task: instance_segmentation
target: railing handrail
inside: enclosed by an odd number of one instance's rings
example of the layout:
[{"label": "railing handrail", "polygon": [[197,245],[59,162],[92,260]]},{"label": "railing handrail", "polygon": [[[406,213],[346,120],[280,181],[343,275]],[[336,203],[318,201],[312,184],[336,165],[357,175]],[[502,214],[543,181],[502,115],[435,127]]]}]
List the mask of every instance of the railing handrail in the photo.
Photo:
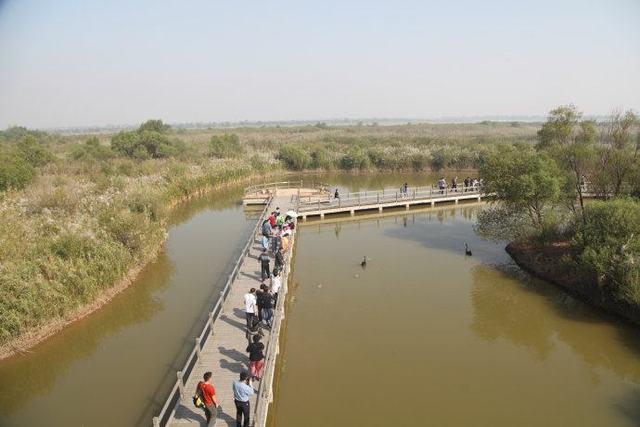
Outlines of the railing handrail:
[{"label": "railing handrail", "polygon": [[196,342],[181,371],[177,372],[177,378],[175,383],[158,416],[153,418],[153,423],[154,427],[160,427],[165,426],[167,422],[171,417],[171,412],[175,410],[175,406],[180,399],[185,396],[180,396],[181,391],[184,387],[184,374],[189,372],[195,364],[197,360],[199,349],[206,341],[205,337],[209,338],[214,323],[217,319],[221,311],[221,306],[225,302],[230,287],[237,275],[247,253],[252,243],[254,242],[262,224],[261,218],[265,215],[273,196],[270,196],[268,201],[263,209],[257,222],[238,257],[231,272],[228,276],[224,287],[220,292],[220,296],[213,308],[209,313],[209,317],[198,337],[193,338]]},{"label": "railing handrail", "polygon": [[282,188],[284,185],[286,189],[287,188],[291,188],[291,185],[294,184],[297,186],[302,186],[302,180],[297,181],[288,181],[272,182],[252,185],[245,188],[244,191],[245,194],[249,194],[262,189],[272,188],[277,189],[278,187]]},{"label": "railing handrail", "polygon": [[433,186],[415,187],[409,187],[406,194],[401,194],[399,189],[393,189],[389,191],[388,189],[350,193],[343,195],[336,199],[331,195],[325,199],[308,197],[306,200],[303,196],[298,202],[298,211],[303,212],[311,207],[315,210],[330,209],[335,208],[337,199],[337,207],[344,207],[356,205],[365,205],[409,201],[420,199],[434,199],[445,198],[455,196],[470,196],[484,193],[480,185],[475,186],[460,186],[456,188],[447,188],[441,189]]},{"label": "railing handrail", "polygon": [[[298,180],[296,181],[287,181],[273,182],[257,184],[249,186],[244,189],[244,194],[249,194],[264,189],[292,188],[302,188],[305,184],[303,180]],[[311,182],[309,188],[328,191],[330,187],[329,183],[319,182]]]}]

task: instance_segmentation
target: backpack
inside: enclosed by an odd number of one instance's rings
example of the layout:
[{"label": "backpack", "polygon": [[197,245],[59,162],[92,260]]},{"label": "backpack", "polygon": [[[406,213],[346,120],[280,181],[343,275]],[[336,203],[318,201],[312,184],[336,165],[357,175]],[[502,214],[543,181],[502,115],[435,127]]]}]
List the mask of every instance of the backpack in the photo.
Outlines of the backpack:
[{"label": "backpack", "polygon": [[204,399],[200,385],[203,383],[199,382],[196,388],[196,390],[192,398],[194,406],[197,408],[204,408]]}]

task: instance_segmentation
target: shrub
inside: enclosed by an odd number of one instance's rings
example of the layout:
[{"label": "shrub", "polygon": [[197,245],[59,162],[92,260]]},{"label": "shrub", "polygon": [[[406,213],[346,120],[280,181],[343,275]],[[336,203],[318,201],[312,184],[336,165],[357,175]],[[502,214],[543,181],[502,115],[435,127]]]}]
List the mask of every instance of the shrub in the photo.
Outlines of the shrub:
[{"label": "shrub", "polygon": [[113,151],[108,148],[108,147],[101,145],[97,137],[91,137],[82,145],[78,145],[74,147],[71,153],[71,157],[76,160],[98,160],[102,161],[107,160],[113,157]]},{"label": "shrub", "polygon": [[268,165],[267,161],[261,156],[257,154],[255,154],[250,158],[250,162],[252,169],[258,172],[263,172],[267,169]]},{"label": "shrub", "polygon": [[296,170],[302,170],[310,166],[311,162],[311,159],[308,153],[296,146],[292,145],[284,145],[280,150],[278,155],[278,159],[282,161],[287,169]]},{"label": "shrub", "polygon": [[69,233],[67,233],[60,236],[52,242],[51,247],[52,253],[61,258],[67,260],[74,258],[81,258],[88,257],[91,251],[92,245],[91,240],[85,237]]},{"label": "shrub", "polygon": [[4,191],[8,189],[23,189],[35,176],[35,169],[24,157],[15,151],[5,150],[0,151],[0,191]]},{"label": "shrub", "polygon": [[184,149],[184,144],[177,140],[172,141],[167,136],[160,132],[151,130],[141,130],[136,132],[126,131],[122,131],[112,137],[111,146],[114,151],[131,158],[142,160],[150,158],[163,158],[172,156],[180,152]]},{"label": "shrub", "polygon": [[244,152],[244,150],[240,143],[237,134],[223,134],[221,135],[216,135],[212,136],[209,142],[210,148],[210,155],[219,158],[233,158],[240,157]]},{"label": "shrub", "polygon": [[578,254],[577,261],[579,268],[588,280],[594,281],[601,286],[612,290],[617,297],[631,303],[640,303],[640,202],[629,199],[619,199],[605,202],[601,201],[590,203],[585,206],[584,222],[578,226],[578,231],[572,243]]},{"label": "shrub", "polygon": [[363,170],[368,168],[370,164],[369,161],[369,157],[360,150],[358,149],[352,149],[341,159],[340,164],[341,168],[346,170],[359,169]]},{"label": "shrub", "polygon": [[20,141],[17,145],[17,152],[30,164],[34,167],[42,166],[53,160],[53,155],[41,144],[38,141],[33,135],[28,135],[23,138]]},{"label": "shrub", "polygon": [[327,150],[321,147],[317,147],[312,150],[311,155],[311,167],[315,169],[332,169],[333,163],[329,154]]}]

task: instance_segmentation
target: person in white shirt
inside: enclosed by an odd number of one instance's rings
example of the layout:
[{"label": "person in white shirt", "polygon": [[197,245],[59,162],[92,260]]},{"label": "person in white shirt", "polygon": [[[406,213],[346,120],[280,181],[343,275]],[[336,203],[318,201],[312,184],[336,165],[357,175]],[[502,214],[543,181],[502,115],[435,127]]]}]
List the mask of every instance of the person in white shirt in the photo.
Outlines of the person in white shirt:
[{"label": "person in white shirt", "polygon": [[256,289],[251,287],[249,293],[245,294],[244,297],[245,308],[247,327],[249,328],[255,323],[257,310],[257,306]]},{"label": "person in white shirt", "polygon": [[274,296],[274,307],[276,306],[277,302],[279,289],[281,288],[282,283],[281,279],[280,272],[276,270],[273,275],[271,279],[271,291]]}]

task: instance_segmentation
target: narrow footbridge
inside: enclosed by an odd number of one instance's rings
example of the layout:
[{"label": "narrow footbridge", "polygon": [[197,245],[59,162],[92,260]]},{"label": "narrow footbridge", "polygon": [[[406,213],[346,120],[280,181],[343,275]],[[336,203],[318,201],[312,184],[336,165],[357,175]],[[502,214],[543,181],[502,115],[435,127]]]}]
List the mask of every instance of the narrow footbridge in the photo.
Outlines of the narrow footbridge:
[{"label": "narrow footbridge", "polygon": [[[153,420],[153,427],[171,427],[201,426],[206,424],[204,412],[194,407],[191,400],[198,382],[206,371],[212,371],[212,380],[222,407],[215,426],[235,426],[235,409],[231,385],[242,370],[248,370],[247,341],[245,335],[245,318],[243,296],[251,288],[258,288],[261,282],[258,256],[261,252],[260,229],[262,221],[277,207],[286,212],[295,208],[295,202],[300,195],[320,194],[316,189],[302,189],[302,183],[279,183],[271,185],[266,184],[257,188],[249,188],[244,194],[252,199],[251,204],[256,203],[256,194],[260,192],[261,204],[265,205],[254,228],[235,262],[217,301],[210,309],[208,318],[199,335],[191,339],[191,352],[180,371],[176,372],[173,378],[175,383],[159,413]],[[285,316],[285,304],[291,260],[296,238],[294,233],[289,250],[285,254],[285,265],[282,275],[282,285],[274,312],[273,328],[265,333],[265,367],[262,381],[253,384],[256,392],[250,400],[252,427],[265,427],[269,406],[273,398],[273,385],[276,361],[279,351],[279,332]]]},{"label": "narrow footbridge", "polygon": [[440,189],[429,186],[423,187],[409,187],[406,192],[395,189],[384,189],[377,191],[352,192],[342,195],[337,198],[332,194],[325,193],[321,196],[300,196],[297,205],[297,213],[304,221],[309,217],[319,217],[323,219],[326,215],[344,213],[349,213],[353,216],[358,211],[378,210],[380,212],[388,208],[404,208],[408,210],[411,206],[422,205],[429,205],[434,206],[440,203],[452,203],[457,204],[461,201],[480,201],[484,197],[491,196],[484,193],[480,186],[475,186]]}]

